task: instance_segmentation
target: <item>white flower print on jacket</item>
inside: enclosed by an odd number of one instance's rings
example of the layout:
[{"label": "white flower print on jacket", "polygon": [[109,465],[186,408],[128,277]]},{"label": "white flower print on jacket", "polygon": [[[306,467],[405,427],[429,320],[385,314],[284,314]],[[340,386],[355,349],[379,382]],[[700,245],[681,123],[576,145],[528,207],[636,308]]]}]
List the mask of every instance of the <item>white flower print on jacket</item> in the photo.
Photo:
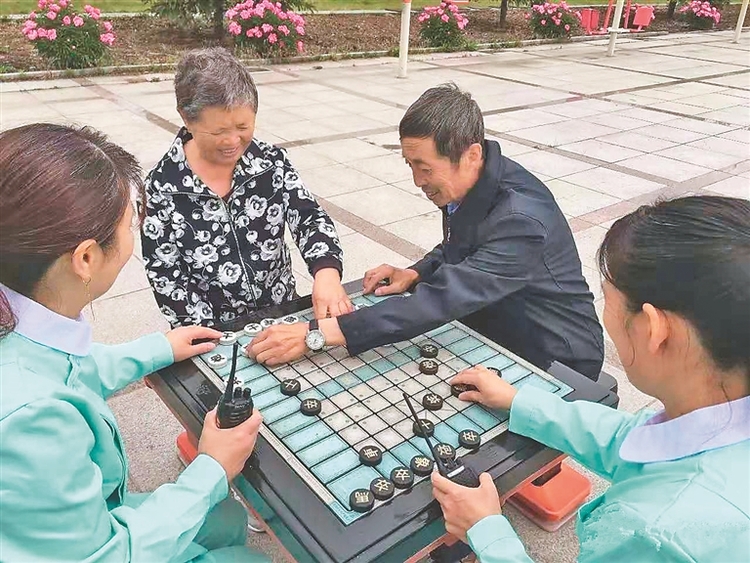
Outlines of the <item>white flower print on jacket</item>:
[{"label": "white flower print on jacket", "polygon": [[324,266],[342,270],[342,251],[334,225],[306,188],[282,149],[254,140],[235,167],[231,192],[224,200],[216,195],[191,171],[184,154],[184,144],[192,138],[183,127],[167,153],[146,178],[146,216],[141,229],[143,252],[148,278],[161,311],[173,326],[189,324],[213,325],[220,322],[226,322],[260,308],[297,297],[289,249],[283,241],[287,226],[312,275]]}]

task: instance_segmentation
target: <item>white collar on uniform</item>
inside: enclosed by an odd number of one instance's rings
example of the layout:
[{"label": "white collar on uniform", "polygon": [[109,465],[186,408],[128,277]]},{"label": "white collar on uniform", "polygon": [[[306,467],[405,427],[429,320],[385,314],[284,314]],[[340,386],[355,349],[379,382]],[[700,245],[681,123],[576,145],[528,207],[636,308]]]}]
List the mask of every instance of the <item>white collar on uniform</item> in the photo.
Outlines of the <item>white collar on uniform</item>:
[{"label": "white collar on uniform", "polygon": [[645,424],[630,431],[621,445],[619,453],[622,460],[639,463],[647,463],[677,460],[711,450],[735,444],[750,439],[750,396],[699,409],[671,420],[666,420],[666,415],[663,410],[647,420]]},{"label": "white collar on uniform", "polygon": [[4,294],[9,303],[16,320],[15,332],[39,344],[76,356],[85,356],[89,354],[92,340],[92,333],[90,325],[81,316],[76,320],[65,317],[48,309],[37,302],[20,294],[0,283],[0,289]]}]

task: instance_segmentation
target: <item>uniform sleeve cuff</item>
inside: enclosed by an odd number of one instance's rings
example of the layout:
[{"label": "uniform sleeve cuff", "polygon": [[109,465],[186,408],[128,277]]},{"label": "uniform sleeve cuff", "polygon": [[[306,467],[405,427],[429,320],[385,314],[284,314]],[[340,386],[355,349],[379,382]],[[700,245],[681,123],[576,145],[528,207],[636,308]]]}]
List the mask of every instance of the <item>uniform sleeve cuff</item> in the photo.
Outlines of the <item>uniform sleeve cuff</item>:
[{"label": "uniform sleeve cuff", "polygon": [[333,257],[327,256],[329,257],[323,257],[310,264],[309,267],[310,272],[313,277],[316,275],[319,270],[326,268],[331,268],[336,269],[342,278],[343,267],[341,262],[337,259]]},{"label": "uniform sleeve cuff", "polygon": [[199,454],[180,476],[180,482],[191,484],[195,484],[196,488],[210,487],[209,496],[210,506],[214,506],[226,498],[229,490],[226,474],[222,466],[213,458],[206,454]]},{"label": "uniform sleeve cuff", "polygon": [[174,363],[174,357],[172,347],[169,341],[164,333],[154,333],[145,336],[140,339],[144,344],[144,348],[150,350],[153,358],[152,361],[153,365],[151,373],[167,367]]},{"label": "uniform sleeve cuff", "polygon": [[515,433],[535,439],[537,435],[537,430],[548,420],[547,414],[555,411],[555,402],[562,400],[557,396],[543,390],[528,386],[524,386],[518,392],[512,402],[510,411],[509,430]]},{"label": "uniform sleeve cuff", "polygon": [[505,516],[499,514],[485,517],[469,529],[467,533],[467,538],[472,551],[481,559],[482,552],[495,543],[507,540],[511,540],[520,541],[516,533]]}]

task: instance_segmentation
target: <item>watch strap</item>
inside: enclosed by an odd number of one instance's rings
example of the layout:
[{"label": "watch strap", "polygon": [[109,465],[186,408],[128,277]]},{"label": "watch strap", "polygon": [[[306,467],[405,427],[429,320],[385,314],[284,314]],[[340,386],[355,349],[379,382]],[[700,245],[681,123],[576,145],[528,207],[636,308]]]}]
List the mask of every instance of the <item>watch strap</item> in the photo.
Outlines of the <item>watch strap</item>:
[{"label": "watch strap", "polygon": [[309,321],[309,331],[319,330],[319,324],[317,319],[314,318]]}]

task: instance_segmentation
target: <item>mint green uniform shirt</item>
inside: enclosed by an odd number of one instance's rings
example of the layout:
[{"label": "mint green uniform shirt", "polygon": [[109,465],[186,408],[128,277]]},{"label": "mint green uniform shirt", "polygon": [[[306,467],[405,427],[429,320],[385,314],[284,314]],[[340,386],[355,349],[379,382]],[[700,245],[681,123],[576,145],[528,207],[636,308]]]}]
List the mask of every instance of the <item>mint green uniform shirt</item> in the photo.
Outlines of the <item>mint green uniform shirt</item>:
[{"label": "mint green uniform shirt", "polygon": [[[164,334],[153,334],[123,345],[109,346],[90,343],[90,329],[85,322],[66,319],[3,287],[19,320],[16,331],[0,340],[0,560],[4,562],[93,561],[183,562],[210,555],[207,561],[221,560],[194,541],[210,511],[229,494],[225,470],[211,456],[199,455],[173,484],[165,484],[146,497],[129,495],[126,489],[128,465],[116,419],[104,400],[118,389],[174,362],[171,347]],[[243,561],[268,561],[264,556],[250,554],[242,545]]]},{"label": "mint green uniform shirt", "polygon": [[[750,562],[750,397],[704,409],[670,421],[663,421],[663,414],[648,420],[654,413],[627,414],[601,405],[581,401],[572,403],[538,389],[524,387],[515,395],[510,414],[510,430],[564,452],[612,483],[608,490],[582,507],[578,513],[576,532],[580,542],[579,562],[624,563],[678,562],[745,563]],[[505,516],[496,515],[482,519],[467,532],[468,540],[481,563],[518,563],[531,561]]]}]

